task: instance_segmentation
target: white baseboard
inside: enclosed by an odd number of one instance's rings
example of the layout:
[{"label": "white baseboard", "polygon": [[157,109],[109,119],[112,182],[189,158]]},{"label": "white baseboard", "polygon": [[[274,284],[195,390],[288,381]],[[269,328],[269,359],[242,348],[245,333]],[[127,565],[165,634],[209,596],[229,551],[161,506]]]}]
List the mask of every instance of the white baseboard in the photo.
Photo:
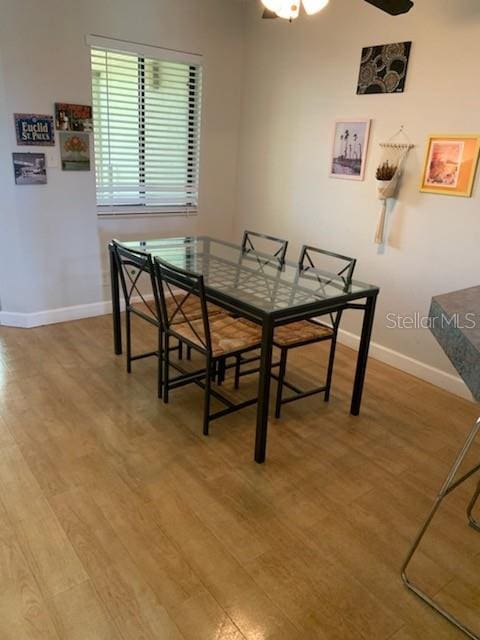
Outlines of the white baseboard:
[{"label": "white baseboard", "polygon": [[0,311],[0,325],[23,328],[32,328],[44,325],[52,324],[96,316],[105,315],[111,312],[111,301],[104,301],[89,304],[79,305],[49,310],[30,313],[13,313],[4,311]]},{"label": "white baseboard", "polygon": [[[461,378],[424,363],[374,342],[372,342],[370,348],[371,357],[435,385],[461,397],[472,400],[472,396]],[[15,313],[0,311],[0,325],[22,328],[33,328],[39,326],[104,315],[111,313],[111,301],[104,301],[94,303],[67,307],[31,313]],[[339,342],[358,351],[359,341],[359,336],[340,329],[339,334]],[[153,296],[146,296],[147,300]]]},{"label": "white baseboard", "polygon": [[[472,400],[472,395],[463,381],[460,377],[446,372],[405,355],[374,342],[370,345],[369,355],[373,358],[446,390],[465,399]],[[339,342],[358,351],[360,339],[359,336],[340,329],[338,336]]]}]

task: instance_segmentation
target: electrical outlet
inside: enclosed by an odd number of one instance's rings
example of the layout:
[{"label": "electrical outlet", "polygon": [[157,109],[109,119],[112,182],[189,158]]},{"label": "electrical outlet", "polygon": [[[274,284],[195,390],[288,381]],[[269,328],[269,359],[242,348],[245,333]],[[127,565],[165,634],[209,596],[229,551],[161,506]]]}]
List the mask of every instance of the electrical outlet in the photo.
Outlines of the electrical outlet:
[{"label": "electrical outlet", "polygon": [[51,149],[46,152],[46,158],[47,168],[58,168],[59,166],[58,155],[58,150],[56,149]]}]

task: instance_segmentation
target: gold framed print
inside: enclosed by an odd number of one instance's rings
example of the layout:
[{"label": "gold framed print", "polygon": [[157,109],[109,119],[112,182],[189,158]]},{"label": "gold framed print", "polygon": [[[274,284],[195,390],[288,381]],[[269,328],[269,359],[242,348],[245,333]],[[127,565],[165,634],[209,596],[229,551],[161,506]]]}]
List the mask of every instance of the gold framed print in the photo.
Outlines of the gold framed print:
[{"label": "gold framed print", "polygon": [[471,197],[478,160],[480,147],[480,134],[438,134],[429,136],[420,191],[430,193],[467,197]]}]

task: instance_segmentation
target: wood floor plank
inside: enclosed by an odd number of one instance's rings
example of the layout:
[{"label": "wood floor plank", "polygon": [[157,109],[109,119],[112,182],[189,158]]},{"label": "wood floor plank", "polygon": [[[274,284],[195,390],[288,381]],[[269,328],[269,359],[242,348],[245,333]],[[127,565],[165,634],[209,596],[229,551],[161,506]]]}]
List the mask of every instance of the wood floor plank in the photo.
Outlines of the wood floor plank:
[{"label": "wood floor plank", "polygon": [[0,449],[0,498],[10,519],[14,522],[19,522],[26,519],[47,517],[51,515],[51,511],[45,496],[17,445]]},{"label": "wood floor plank", "polygon": [[55,620],[59,635],[62,640],[85,640],[89,639],[110,640],[117,640],[120,632],[105,610],[90,581],[86,581],[56,595],[52,599]]},{"label": "wood floor plank", "polygon": [[177,547],[161,530],[156,520],[156,511],[153,504],[143,502],[125,486],[119,483],[115,490],[111,486],[107,491],[93,488],[91,494],[95,503],[101,509],[102,513],[114,529],[119,539],[126,548],[133,550],[135,563],[162,604],[168,610],[194,598],[205,591],[203,585],[184,556]]},{"label": "wood floor plank", "polygon": [[[436,594],[436,598],[440,604],[454,615],[468,627],[475,630],[478,624],[478,613],[480,609],[480,586],[477,580],[469,580],[462,576],[454,578],[451,582],[446,585]],[[478,564],[477,566],[477,577],[478,575]]]},{"label": "wood floor plank", "polygon": [[42,589],[43,594],[52,597],[77,585],[87,580],[88,576],[84,569],[64,531],[54,515],[50,517],[41,519],[34,519],[30,518],[21,522],[17,527],[17,532],[20,546],[38,583]]},{"label": "wood floor plank", "polygon": [[13,445],[15,442],[13,435],[7,424],[5,420],[0,416],[0,448]]},{"label": "wood floor plank", "polygon": [[186,640],[210,640],[214,639],[223,640],[244,640],[245,636],[241,633],[231,619],[207,591],[204,591],[180,604],[174,609],[172,614]]},{"label": "wood floor plank", "polygon": [[157,506],[158,520],[163,530],[178,543],[184,554],[190,558],[193,568],[214,598],[227,613],[246,639],[254,639],[262,632],[265,637],[286,638],[296,637],[298,630],[283,613],[257,585],[223,546],[216,537],[187,506],[181,497],[181,490],[177,485],[174,478],[165,476],[161,482],[149,487],[149,494]]},{"label": "wood floor plank", "polygon": [[123,640],[132,640],[140,637],[151,640],[161,637],[170,640],[180,640],[182,635],[134,562],[135,549],[131,549],[132,557],[92,499],[82,488],[52,497],[50,501],[68,537],[85,568],[96,590],[110,615],[120,629]]},{"label": "wood floor plank", "polygon": [[15,541],[0,542],[0,631],[2,640],[60,640],[45,602],[35,579],[31,572],[23,555]]}]

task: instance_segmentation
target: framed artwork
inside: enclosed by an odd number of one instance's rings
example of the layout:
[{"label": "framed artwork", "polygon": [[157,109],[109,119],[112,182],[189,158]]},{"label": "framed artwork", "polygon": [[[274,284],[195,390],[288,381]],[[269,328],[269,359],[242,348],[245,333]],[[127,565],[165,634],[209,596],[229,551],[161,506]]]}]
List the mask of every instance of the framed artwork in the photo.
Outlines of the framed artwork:
[{"label": "framed artwork", "polygon": [[90,170],[90,155],[89,134],[80,132],[76,133],[63,131],[59,133],[60,141],[60,153],[62,170],[67,171],[86,171]]},{"label": "framed artwork", "polygon": [[366,47],[362,49],[360,68],[357,87],[357,94],[402,93],[404,90],[412,42],[404,42]]},{"label": "framed artwork", "polygon": [[92,119],[92,107],[87,105],[81,105],[66,103],[55,103],[55,122],[57,130],[68,131],[74,131],[85,132],[93,130]]},{"label": "framed artwork", "polygon": [[422,192],[469,197],[471,196],[478,161],[480,146],[480,135],[462,135],[438,134],[429,136],[426,153],[422,180],[420,188]]},{"label": "framed artwork", "polygon": [[335,125],[330,172],[330,177],[354,180],[363,180],[364,176],[366,159],[367,154],[371,121],[368,119],[345,119],[335,121]]},{"label": "framed artwork", "polygon": [[53,121],[53,117],[49,115],[15,113],[14,116],[17,145],[22,145],[53,146],[55,143]]},{"label": "framed artwork", "polygon": [[21,152],[12,154],[13,162],[15,185],[38,185],[47,183],[46,162],[44,153],[24,153]]}]

